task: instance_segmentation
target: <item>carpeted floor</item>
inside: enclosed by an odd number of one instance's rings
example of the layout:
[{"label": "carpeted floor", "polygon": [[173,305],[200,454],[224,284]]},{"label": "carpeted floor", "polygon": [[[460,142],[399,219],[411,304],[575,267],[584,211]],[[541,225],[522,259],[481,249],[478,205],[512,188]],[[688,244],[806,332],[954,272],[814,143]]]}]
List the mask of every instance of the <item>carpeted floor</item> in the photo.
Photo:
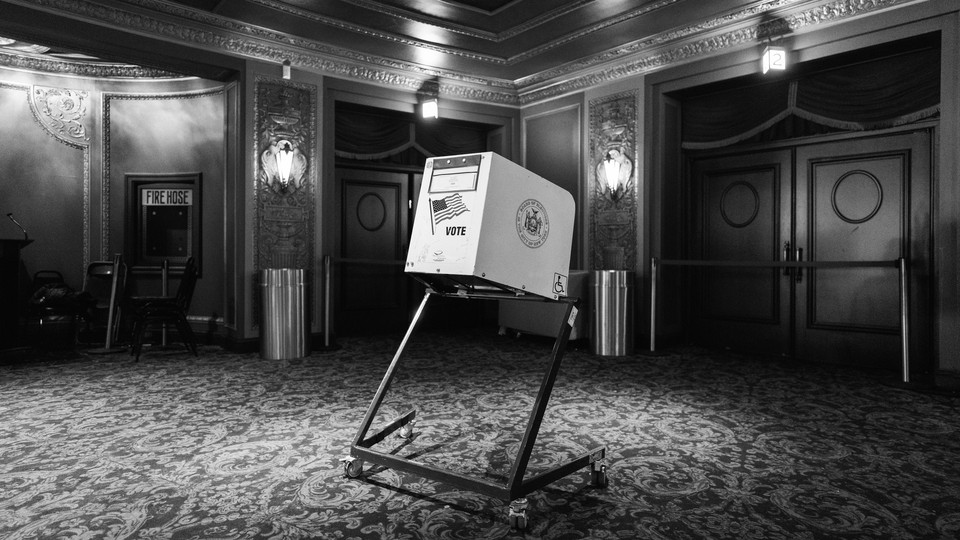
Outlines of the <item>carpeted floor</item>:
[{"label": "carpeted floor", "polygon": [[[607,445],[607,488],[593,487],[585,469],[532,494],[528,530],[510,530],[505,502],[375,466],[357,479],[344,478],[341,462],[400,340],[392,337],[341,339],[337,350],[287,362],[264,361],[256,354],[233,354],[208,346],[197,359],[177,349],[146,352],[138,364],[124,354],[104,355],[23,353],[0,361],[0,538],[260,539],[579,538],[743,539],[960,538],[960,397],[910,391],[858,371],[686,349],[656,357],[598,358],[575,346],[567,352],[528,475],[599,444]],[[405,446],[397,437],[380,443],[422,461],[477,476],[498,478],[513,458],[551,345],[548,341],[477,333],[452,335],[418,333],[384,404],[381,422],[411,406],[418,408],[417,437]]]}]

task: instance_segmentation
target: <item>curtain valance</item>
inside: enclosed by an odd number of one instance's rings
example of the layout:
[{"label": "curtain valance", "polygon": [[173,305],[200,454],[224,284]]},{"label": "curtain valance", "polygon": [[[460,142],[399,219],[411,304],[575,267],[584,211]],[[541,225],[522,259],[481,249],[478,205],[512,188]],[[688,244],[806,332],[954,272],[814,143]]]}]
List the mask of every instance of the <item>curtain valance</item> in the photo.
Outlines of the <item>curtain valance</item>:
[{"label": "curtain valance", "polygon": [[337,157],[360,160],[378,160],[402,153],[413,148],[427,156],[436,156],[485,151],[486,147],[486,126],[469,126],[451,122],[418,122],[411,117],[352,110],[337,110],[335,124],[335,153]]},{"label": "curtain valance", "polygon": [[749,139],[779,124],[779,130],[784,130],[784,121],[794,116],[802,121],[787,122],[787,126],[818,124],[834,129],[855,131],[880,129],[909,123],[940,114],[939,50],[923,50],[819,72],[793,80],[781,80],[684,99],[682,105],[682,128],[683,146],[690,149],[722,147]]}]

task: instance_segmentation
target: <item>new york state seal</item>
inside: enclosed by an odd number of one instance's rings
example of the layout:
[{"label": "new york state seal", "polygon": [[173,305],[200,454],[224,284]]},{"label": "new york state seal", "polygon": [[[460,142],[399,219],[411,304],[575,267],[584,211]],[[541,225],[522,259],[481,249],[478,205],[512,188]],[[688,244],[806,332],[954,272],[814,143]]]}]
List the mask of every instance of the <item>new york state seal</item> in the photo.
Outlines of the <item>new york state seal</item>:
[{"label": "new york state seal", "polygon": [[545,208],[540,202],[534,199],[527,199],[522,203],[518,209],[516,217],[516,229],[519,237],[524,244],[531,248],[537,248],[544,244],[547,239],[549,232],[549,218]]}]

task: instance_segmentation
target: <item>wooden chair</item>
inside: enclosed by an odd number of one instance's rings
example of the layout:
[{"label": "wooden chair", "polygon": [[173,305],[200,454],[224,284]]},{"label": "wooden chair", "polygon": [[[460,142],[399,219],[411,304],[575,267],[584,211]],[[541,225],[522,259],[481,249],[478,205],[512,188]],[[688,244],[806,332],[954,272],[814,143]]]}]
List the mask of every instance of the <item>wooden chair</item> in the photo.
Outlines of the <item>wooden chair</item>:
[{"label": "wooden chair", "polygon": [[126,312],[131,316],[133,321],[131,354],[138,360],[142,349],[145,330],[152,325],[172,324],[176,327],[181,339],[189,350],[196,356],[198,355],[196,338],[191,328],[186,316],[191,302],[197,279],[197,269],[193,256],[187,260],[175,295],[166,297],[135,297],[128,299]]}]

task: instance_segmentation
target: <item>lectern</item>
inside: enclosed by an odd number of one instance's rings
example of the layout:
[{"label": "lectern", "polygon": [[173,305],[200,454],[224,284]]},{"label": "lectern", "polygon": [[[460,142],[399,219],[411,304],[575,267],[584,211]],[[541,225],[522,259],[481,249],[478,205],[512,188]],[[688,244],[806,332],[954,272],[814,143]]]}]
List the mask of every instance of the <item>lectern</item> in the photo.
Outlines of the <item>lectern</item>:
[{"label": "lectern", "polygon": [[18,344],[20,310],[22,306],[23,287],[20,277],[20,270],[21,250],[33,241],[29,239],[0,239],[0,348],[8,348]]}]

